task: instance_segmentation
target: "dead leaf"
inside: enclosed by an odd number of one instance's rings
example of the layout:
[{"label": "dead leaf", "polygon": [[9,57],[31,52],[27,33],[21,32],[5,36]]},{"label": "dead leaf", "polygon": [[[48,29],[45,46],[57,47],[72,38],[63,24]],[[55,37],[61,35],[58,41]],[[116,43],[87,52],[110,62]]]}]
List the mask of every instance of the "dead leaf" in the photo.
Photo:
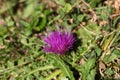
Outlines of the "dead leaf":
[{"label": "dead leaf", "polygon": [[115,59],[114,61],[120,66],[120,59]]},{"label": "dead leaf", "polygon": [[86,60],[82,58],[79,62],[80,65],[83,65],[86,61]]},{"label": "dead leaf", "polygon": [[99,21],[98,22],[100,27],[101,25],[101,27],[106,25],[107,23],[107,21]]},{"label": "dead leaf", "polygon": [[119,5],[119,0],[115,0],[114,5],[114,6],[116,10],[115,14],[118,14],[120,11],[120,7],[119,9],[120,3]]},{"label": "dead leaf", "polygon": [[72,24],[73,24],[73,19],[69,19],[69,23]]},{"label": "dead leaf", "polygon": [[104,76],[103,72],[106,70],[106,67],[102,60],[99,60],[99,71],[102,76]]},{"label": "dead leaf", "polygon": [[44,2],[45,3],[47,8],[57,9],[58,7],[58,6],[54,1],[48,0],[43,0],[40,2]]},{"label": "dead leaf", "polygon": [[118,15],[119,17],[120,9],[120,0],[115,0],[114,3],[113,8],[115,8],[115,12],[116,13],[112,14],[113,19],[115,20]]},{"label": "dead leaf", "polygon": [[2,44],[0,44],[0,49],[5,49],[7,47]]},{"label": "dead leaf", "polygon": [[6,22],[2,19],[0,19],[0,25],[6,25]]}]

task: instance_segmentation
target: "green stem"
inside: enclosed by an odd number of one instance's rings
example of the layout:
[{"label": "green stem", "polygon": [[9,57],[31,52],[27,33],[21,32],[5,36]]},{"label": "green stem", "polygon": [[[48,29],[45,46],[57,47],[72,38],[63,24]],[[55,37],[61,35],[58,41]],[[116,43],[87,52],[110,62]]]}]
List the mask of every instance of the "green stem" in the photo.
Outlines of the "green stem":
[{"label": "green stem", "polygon": [[45,78],[45,80],[50,80],[54,77],[58,75],[62,72],[61,70],[57,70],[50,75]]},{"label": "green stem", "polygon": [[48,66],[40,67],[30,72],[23,77],[25,77],[34,73],[40,71],[51,69],[54,69],[54,66],[50,66],[52,65]]}]

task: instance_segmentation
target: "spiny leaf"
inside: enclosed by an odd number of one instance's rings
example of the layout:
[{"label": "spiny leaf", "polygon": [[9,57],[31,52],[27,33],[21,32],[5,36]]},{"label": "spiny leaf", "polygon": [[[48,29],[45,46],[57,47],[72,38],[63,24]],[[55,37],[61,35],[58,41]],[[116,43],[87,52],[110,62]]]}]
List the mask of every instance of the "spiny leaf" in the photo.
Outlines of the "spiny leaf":
[{"label": "spiny leaf", "polygon": [[82,80],[87,80],[87,76],[90,74],[90,70],[95,66],[95,59],[89,59],[91,60],[87,60],[89,61],[87,62],[82,66],[81,70],[82,76]]},{"label": "spiny leaf", "polygon": [[54,60],[54,65],[59,68],[60,68],[66,77],[67,75],[70,79],[71,80],[75,80],[73,75],[70,69],[69,68],[64,62],[58,55],[48,55],[49,58],[51,58],[51,60]]}]

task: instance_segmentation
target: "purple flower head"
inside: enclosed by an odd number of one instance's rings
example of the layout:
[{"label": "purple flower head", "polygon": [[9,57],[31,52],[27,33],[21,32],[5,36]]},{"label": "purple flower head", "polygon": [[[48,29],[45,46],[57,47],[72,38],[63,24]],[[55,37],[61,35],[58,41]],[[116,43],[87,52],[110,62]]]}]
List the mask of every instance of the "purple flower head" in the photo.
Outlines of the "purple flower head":
[{"label": "purple flower head", "polygon": [[55,31],[56,32],[51,32],[49,36],[45,37],[45,40],[44,40],[46,44],[46,46],[44,46],[44,51],[47,52],[51,52],[59,54],[63,54],[68,51],[68,50],[72,48],[74,41],[75,43],[75,39],[73,35],[74,34],[72,34],[69,32]]}]

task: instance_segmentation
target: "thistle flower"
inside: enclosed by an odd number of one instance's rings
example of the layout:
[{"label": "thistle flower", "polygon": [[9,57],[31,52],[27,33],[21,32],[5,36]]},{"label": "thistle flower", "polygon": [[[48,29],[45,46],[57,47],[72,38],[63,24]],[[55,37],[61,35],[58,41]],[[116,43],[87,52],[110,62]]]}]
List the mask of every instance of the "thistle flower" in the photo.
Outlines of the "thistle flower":
[{"label": "thistle flower", "polygon": [[75,43],[75,39],[73,35],[74,34],[72,34],[69,32],[55,31],[56,32],[51,32],[49,36],[45,37],[45,40],[44,40],[46,44],[46,46],[44,46],[44,51],[47,52],[52,52],[58,54],[63,54],[68,51],[68,50],[72,48],[74,41]]}]

